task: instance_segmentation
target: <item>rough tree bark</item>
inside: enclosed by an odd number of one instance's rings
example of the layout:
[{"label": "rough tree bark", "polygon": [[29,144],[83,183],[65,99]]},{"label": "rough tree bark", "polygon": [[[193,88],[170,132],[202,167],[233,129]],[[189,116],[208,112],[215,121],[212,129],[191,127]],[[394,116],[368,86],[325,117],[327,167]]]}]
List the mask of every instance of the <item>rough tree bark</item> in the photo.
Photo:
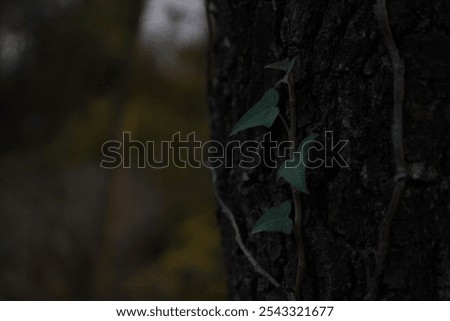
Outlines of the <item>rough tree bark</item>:
[{"label": "rough tree bark", "polygon": [[[242,1],[208,0],[207,7],[211,32],[209,99],[213,139],[227,143],[233,125],[280,77],[280,73],[264,69],[264,65],[290,57],[299,56],[294,74],[299,122],[299,139],[314,130],[323,141],[325,130],[333,131],[335,138],[350,140],[344,152],[350,168],[320,168],[308,172],[310,194],[303,197],[304,233],[306,269],[301,298],[311,300],[357,300],[365,298],[374,272],[380,232],[392,194],[395,170],[391,139],[393,100],[393,75],[392,64],[374,13],[374,2],[366,0],[322,0]],[[450,100],[450,3],[445,0],[387,0],[390,25],[400,54],[405,63],[404,146],[409,177],[392,225],[385,269],[376,299],[450,299],[450,190]],[[289,291],[294,291],[297,257],[294,238],[277,233],[248,234],[264,209],[291,198],[289,185],[276,178],[276,170],[261,166],[251,170],[235,167],[231,169],[222,168],[218,170],[217,188],[222,198],[234,213],[244,242],[260,264]],[[222,211],[218,211],[228,272],[230,299],[286,299],[285,295],[272,286],[254,270],[236,244],[232,227]],[[238,140],[255,139],[260,140],[267,129],[257,128],[238,133]],[[278,119],[272,129],[272,136],[280,140],[288,139]],[[283,89],[281,109],[285,110],[287,92]]]}]

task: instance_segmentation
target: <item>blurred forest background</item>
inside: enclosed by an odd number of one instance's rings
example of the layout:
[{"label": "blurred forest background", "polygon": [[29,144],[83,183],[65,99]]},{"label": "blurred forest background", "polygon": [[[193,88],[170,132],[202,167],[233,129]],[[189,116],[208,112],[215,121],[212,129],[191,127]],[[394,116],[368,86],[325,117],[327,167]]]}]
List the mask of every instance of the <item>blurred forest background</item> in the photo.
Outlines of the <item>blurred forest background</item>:
[{"label": "blurred forest background", "polygon": [[149,0],[145,1],[101,0],[0,0],[0,299],[76,299],[87,300],[96,299],[145,300],[226,299],[223,262],[215,215],[215,204],[208,171],[204,169],[127,169],[107,170],[100,168],[101,146],[106,140],[119,139],[123,131],[131,131],[133,140],[167,140],[178,131],[185,135],[195,130],[198,139],[206,140],[209,136],[206,100],[206,53],[207,31],[202,0]]}]

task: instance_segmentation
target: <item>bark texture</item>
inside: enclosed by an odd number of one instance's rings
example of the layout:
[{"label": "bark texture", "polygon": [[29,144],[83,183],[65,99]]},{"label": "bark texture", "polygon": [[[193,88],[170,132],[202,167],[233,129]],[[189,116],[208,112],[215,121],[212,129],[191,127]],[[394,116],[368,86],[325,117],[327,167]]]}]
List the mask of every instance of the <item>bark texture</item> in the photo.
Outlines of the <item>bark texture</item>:
[{"label": "bark texture", "polygon": [[[212,138],[225,143],[230,140],[229,133],[241,116],[280,78],[281,74],[262,68],[267,64],[290,57],[299,56],[294,71],[299,123],[299,139],[311,132],[319,133],[323,142],[325,131],[333,131],[335,139],[350,140],[343,152],[350,168],[320,168],[308,172],[309,195],[303,197],[304,220],[303,225],[306,259],[306,270],[302,294],[306,300],[359,300],[365,297],[374,267],[380,231],[392,193],[394,169],[391,138],[393,82],[392,65],[373,12],[373,1],[363,0],[241,1],[207,0],[207,7],[211,31],[209,99],[211,118]],[[450,299],[450,134],[450,2],[443,0],[386,0],[390,23],[397,46],[406,68],[406,92],[404,110],[405,156],[410,176],[393,222],[385,270],[377,299],[416,300]],[[248,234],[252,226],[265,209],[291,198],[289,185],[276,178],[276,170],[261,166],[251,170],[238,168],[239,157],[235,157],[233,169],[219,168],[217,184],[221,196],[235,214],[245,244],[263,267],[289,291],[294,291],[297,257],[294,238],[277,233]],[[230,299],[245,300],[286,299],[285,295],[256,274],[234,240],[234,233],[223,213],[218,210],[229,277]],[[238,133],[237,140],[261,139],[267,128],[257,128]],[[278,119],[270,131],[279,140],[287,140],[282,124]],[[287,92],[285,87],[281,92],[281,111],[286,111]]]}]

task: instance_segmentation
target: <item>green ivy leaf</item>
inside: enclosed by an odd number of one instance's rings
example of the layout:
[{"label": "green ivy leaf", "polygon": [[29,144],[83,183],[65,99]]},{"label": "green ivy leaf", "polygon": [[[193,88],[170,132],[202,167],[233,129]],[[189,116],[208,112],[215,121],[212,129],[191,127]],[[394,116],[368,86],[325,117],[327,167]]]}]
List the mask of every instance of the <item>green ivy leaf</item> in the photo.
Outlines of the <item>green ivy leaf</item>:
[{"label": "green ivy leaf", "polygon": [[286,72],[288,70],[289,66],[289,60],[287,57],[285,60],[277,62],[272,63],[265,66],[264,68],[271,69],[281,70]]},{"label": "green ivy leaf", "polygon": [[297,56],[292,59],[293,60],[286,59],[282,61],[273,63],[265,66],[265,68],[267,68],[285,71],[285,74],[282,79],[278,82],[276,86],[277,86],[281,83],[288,83],[288,79],[290,74],[291,73],[297,59]]},{"label": "green ivy leaf", "polygon": [[265,231],[274,232],[281,232],[287,234],[291,234],[293,229],[293,223],[289,216],[291,209],[291,204],[289,201],[285,201],[277,207],[272,208],[265,211],[262,217],[258,219],[253,228],[252,233],[256,233]]},{"label": "green ivy leaf", "polygon": [[301,142],[297,151],[294,155],[293,160],[288,160],[283,163],[278,172],[278,177],[284,178],[291,186],[304,193],[307,194],[309,193],[307,186],[306,179],[306,168],[308,161],[308,155],[306,150],[308,143],[314,141],[318,134],[310,134]]},{"label": "green ivy leaf", "polygon": [[290,74],[294,66],[297,59],[297,56],[293,58],[289,63],[286,70],[286,74]]},{"label": "green ivy leaf", "polygon": [[279,100],[279,96],[278,92],[274,89],[269,89],[264,95],[259,102],[254,105],[247,113],[243,115],[239,121],[235,126],[230,136],[235,134],[243,130],[254,127],[259,126],[264,126],[270,128],[275,120],[279,113],[279,109],[277,106]]}]

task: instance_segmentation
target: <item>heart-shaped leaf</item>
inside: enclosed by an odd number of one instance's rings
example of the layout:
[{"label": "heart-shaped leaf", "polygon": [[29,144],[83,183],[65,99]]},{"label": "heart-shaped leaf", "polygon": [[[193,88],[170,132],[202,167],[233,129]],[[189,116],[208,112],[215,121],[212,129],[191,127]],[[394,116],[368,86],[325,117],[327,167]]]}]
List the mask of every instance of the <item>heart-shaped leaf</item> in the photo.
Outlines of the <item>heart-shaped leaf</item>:
[{"label": "heart-shaped leaf", "polygon": [[264,126],[270,128],[275,120],[279,113],[279,109],[277,106],[279,100],[279,96],[278,92],[274,89],[269,89],[264,95],[248,112],[243,115],[239,121],[235,126],[230,136],[235,134],[243,130],[254,127],[259,126]]},{"label": "heart-shaped leaf", "polygon": [[307,147],[308,143],[314,141],[318,134],[309,134],[300,144],[298,150],[294,154],[293,159],[285,161],[278,171],[278,176],[283,178],[293,187],[302,192],[307,194],[309,193],[306,182],[306,167],[308,163],[308,154]]},{"label": "heart-shaped leaf", "polygon": [[274,232],[281,232],[287,234],[291,234],[293,229],[293,223],[289,216],[291,209],[291,204],[289,201],[285,201],[277,207],[272,208],[265,211],[262,217],[258,219],[253,228],[252,233],[256,233],[265,231]]}]

